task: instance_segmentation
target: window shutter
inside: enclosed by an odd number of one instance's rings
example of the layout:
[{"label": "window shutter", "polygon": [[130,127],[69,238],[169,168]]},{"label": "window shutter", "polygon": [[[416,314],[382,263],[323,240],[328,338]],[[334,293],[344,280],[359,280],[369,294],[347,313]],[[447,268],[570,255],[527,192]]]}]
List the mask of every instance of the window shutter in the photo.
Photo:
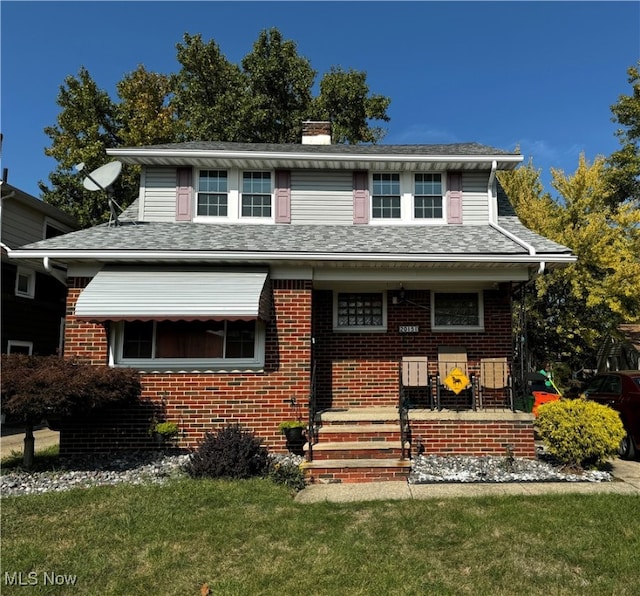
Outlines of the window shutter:
[{"label": "window shutter", "polygon": [[291,223],[291,173],[287,170],[276,170],[275,175],[275,223]]},{"label": "window shutter", "polygon": [[369,202],[368,179],[368,172],[364,171],[358,171],[353,173],[353,224],[367,224],[369,221]]},{"label": "window shutter", "polygon": [[462,211],[462,173],[457,173],[449,172],[447,179],[448,183],[447,200],[447,220],[449,224],[463,224]]},{"label": "window shutter", "polygon": [[190,221],[192,218],[191,208],[192,210],[192,169],[187,167],[177,169],[176,196],[176,221]]}]

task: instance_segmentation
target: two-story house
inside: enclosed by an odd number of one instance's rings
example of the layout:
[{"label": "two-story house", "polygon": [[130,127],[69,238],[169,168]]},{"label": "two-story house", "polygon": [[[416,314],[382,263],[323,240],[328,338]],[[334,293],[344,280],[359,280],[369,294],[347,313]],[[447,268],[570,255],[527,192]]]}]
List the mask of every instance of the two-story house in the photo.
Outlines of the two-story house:
[{"label": "two-story house", "polygon": [[48,355],[62,352],[63,331],[66,308],[66,269],[52,266],[42,259],[17,261],[11,261],[8,255],[14,249],[25,244],[67,233],[78,228],[78,223],[74,218],[54,207],[3,181],[0,196],[0,218],[2,262],[1,339],[1,353],[18,353]]},{"label": "two-story house", "polygon": [[[108,150],[117,161],[142,166],[139,198],[112,226],[103,225],[23,247],[13,256],[65,263],[69,278],[65,353],[86,358],[98,365],[132,366],[143,372],[144,397],[180,426],[182,447],[194,447],[206,432],[235,421],[252,430],[273,450],[285,449],[278,422],[298,417],[308,421],[307,474],[315,481],[357,481],[405,477],[409,465],[403,457],[412,452],[534,455],[533,417],[514,408],[507,375],[513,360],[511,309],[512,288],[549,268],[563,266],[575,260],[570,250],[530,231],[519,222],[496,181],[496,172],[516,168],[523,156],[473,143],[446,145],[333,145],[327,123],[306,123],[301,145],[194,142]],[[121,414],[119,420],[70,425],[61,434],[61,451],[141,447],[149,440],[137,415]]]}]

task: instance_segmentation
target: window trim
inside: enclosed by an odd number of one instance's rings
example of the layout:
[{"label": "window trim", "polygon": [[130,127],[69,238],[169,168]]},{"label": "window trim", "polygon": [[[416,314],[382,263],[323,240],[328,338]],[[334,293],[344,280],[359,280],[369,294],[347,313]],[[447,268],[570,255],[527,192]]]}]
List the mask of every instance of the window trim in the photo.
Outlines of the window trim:
[{"label": "window trim", "polygon": [[[367,290],[360,289],[356,290],[347,289],[333,290],[333,304],[332,329],[334,333],[386,333],[388,318],[387,292],[383,290],[379,290],[375,289]],[[338,323],[338,300],[340,294],[348,294],[352,295],[363,294],[380,294],[382,299],[382,325],[370,326],[340,326]]]},{"label": "window trim", "polygon": [[[483,296],[484,292],[481,290],[440,290],[431,292],[430,304],[431,308],[430,316],[431,330],[434,332],[484,332],[485,328],[484,323],[484,305]],[[436,296],[442,294],[474,294],[477,296],[478,316],[478,325],[436,325],[435,321],[436,313]]]},{"label": "window trim", "polygon": [[[194,178],[194,212],[193,221],[197,223],[242,223],[271,224],[275,223],[275,170],[263,168],[246,169],[236,168],[196,168]],[[227,175],[227,216],[205,215],[198,215],[198,194],[203,191],[198,191],[200,175],[204,171],[225,171]],[[269,173],[270,179],[270,205],[271,215],[267,217],[259,216],[242,216],[242,209],[243,181],[244,173],[263,172]]]},{"label": "window trim", "polygon": [[[35,297],[36,275],[35,271],[24,267],[18,266],[16,272],[15,286],[14,290],[16,296],[32,299]],[[19,281],[21,276],[27,277],[27,290],[24,292],[19,289]]]},{"label": "window trim", "polygon": [[[414,170],[403,172],[405,171],[378,171],[369,173],[370,198],[369,203],[369,225],[421,225],[426,226],[447,224],[448,212],[447,197],[448,187],[447,170],[421,171]],[[400,218],[381,218],[373,217],[373,194],[374,174],[398,174],[400,182]],[[441,175],[442,207],[442,216],[438,218],[415,218],[415,174],[437,174]]]},{"label": "window trim", "polygon": [[115,366],[129,367],[149,371],[165,370],[172,372],[180,371],[189,372],[234,372],[238,371],[257,372],[263,370],[265,364],[266,330],[265,323],[259,319],[255,319],[254,358],[217,358],[213,359],[199,358],[122,358],[124,343],[124,321],[115,322],[111,325],[109,341],[109,366]]},{"label": "window trim", "polygon": [[[11,347],[19,347],[28,348],[28,356],[33,354],[33,341],[13,340],[7,340],[7,354],[15,353],[17,352],[12,352]],[[22,353],[21,351],[16,353]]]}]

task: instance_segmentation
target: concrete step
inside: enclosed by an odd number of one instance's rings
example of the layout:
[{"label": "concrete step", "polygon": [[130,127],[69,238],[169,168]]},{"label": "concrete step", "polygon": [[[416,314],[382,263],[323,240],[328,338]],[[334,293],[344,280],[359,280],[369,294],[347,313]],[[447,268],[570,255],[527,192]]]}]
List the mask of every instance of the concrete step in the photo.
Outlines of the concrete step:
[{"label": "concrete step", "polygon": [[340,459],[305,462],[301,465],[306,477],[313,483],[348,483],[407,480],[411,469],[411,460],[401,460],[397,457],[388,459]]},{"label": "concrete step", "polygon": [[[340,441],[330,442],[322,441],[315,444],[312,451],[314,461],[333,459],[337,460],[352,459],[385,459],[397,457],[399,459],[401,456],[401,443],[399,439],[388,441]],[[405,444],[407,450],[411,447],[407,441]]]},{"label": "concrete step", "polygon": [[398,438],[400,433],[399,423],[393,424],[335,424],[329,423],[328,425],[320,427],[317,434],[318,440],[323,441],[331,441],[335,442],[344,441],[380,441]]}]

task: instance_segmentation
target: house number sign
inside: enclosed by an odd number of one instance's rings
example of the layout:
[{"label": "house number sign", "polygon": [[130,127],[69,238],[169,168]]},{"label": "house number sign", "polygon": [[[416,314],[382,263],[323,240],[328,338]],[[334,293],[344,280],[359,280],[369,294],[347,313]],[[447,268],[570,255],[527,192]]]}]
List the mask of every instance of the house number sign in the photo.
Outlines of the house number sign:
[{"label": "house number sign", "polygon": [[402,325],[400,326],[399,327],[399,333],[404,334],[414,333],[418,333],[419,331],[419,326],[417,325]]}]

